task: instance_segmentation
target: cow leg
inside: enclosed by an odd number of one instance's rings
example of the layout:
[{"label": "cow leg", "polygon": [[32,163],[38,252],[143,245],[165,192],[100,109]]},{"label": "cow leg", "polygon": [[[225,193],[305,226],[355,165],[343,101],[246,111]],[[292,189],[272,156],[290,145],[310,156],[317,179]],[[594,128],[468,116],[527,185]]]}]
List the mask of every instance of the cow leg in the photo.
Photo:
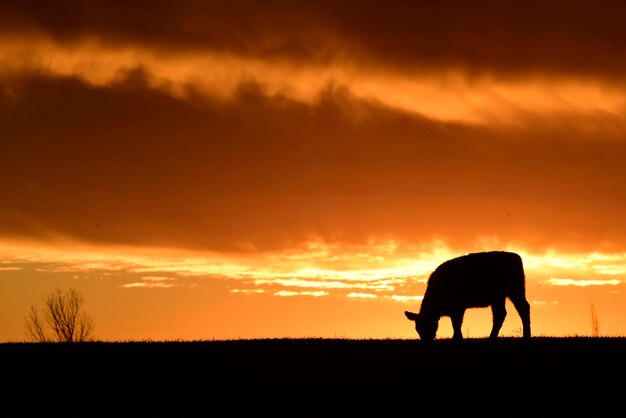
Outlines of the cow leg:
[{"label": "cow leg", "polygon": [[492,304],[493,325],[491,333],[489,338],[495,338],[497,337],[506,317],[507,313],[505,305],[506,299],[504,298]]},{"label": "cow leg", "polygon": [[464,339],[463,338],[462,331],[461,329],[465,310],[461,310],[456,312],[455,312],[450,316],[453,329],[453,339],[458,340]]},{"label": "cow leg", "polygon": [[519,315],[522,321],[523,329],[523,338],[531,338],[530,312],[530,306],[527,300],[523,297],[517,297],[513,298],[510,298]]}]

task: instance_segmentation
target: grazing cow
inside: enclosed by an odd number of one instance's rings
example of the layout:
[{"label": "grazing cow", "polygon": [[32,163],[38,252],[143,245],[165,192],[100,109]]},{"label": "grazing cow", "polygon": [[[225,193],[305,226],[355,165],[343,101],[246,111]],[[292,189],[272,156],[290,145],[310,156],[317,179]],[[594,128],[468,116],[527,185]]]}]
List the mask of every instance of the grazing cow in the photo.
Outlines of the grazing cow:
[{"label": "grazing cow", "polygon": [[522,321],[524,338],[531,338],[530,315],[530,306],[525,295],[525,276],[521,257],[516,253],[500,251],[470,253],[450,260],[443,263],[430,275],[419,313],[405,311],[406,318],[415,322],[416,330],[420,338],[425,341],[435,340],[439,319],[443,316],[450,317],[453,329],[453,339],[463,339],[461,328],[465,311],[469,308],[491,307],[493,318],[493,325],[490,335],[492,339],[497,337],[507,313],[505,307],[507,297],[511,300]]}]

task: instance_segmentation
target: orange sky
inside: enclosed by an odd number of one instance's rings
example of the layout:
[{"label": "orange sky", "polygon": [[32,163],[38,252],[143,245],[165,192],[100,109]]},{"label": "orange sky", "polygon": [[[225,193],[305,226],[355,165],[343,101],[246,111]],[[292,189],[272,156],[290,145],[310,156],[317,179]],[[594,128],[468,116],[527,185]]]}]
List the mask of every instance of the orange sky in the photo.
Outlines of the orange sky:
[{"label": "orange sky", "polygon": [[[523,255],[534,335],[590,335],[592,306],[597,310],[601,335],[625,335],[626,197],[622,187],[626,178],[626,4],[567,2],[567,7],[534,1],[504,8],[497,3],[347,2],[152,2],[150,7],[115,1],[60,1],[52,7],[41,1],[21,1],[0,5],[0,341],[25,340],[23,321],[31,305],[40,305],[45,294],[57,287],[75,287],[83,293],[99,339],[202,339],[288,337],[417,338],[403,310],[417,311],[429,272],[446,259],[474,251],[506,249]],[[468,311],[463,328],[466,336],[486,336],[490,328],[490,310]],[[521,321],[511,306],[501,334],[520,335]],[[440,337],[452,335],[448,319],[440,322]]]}]

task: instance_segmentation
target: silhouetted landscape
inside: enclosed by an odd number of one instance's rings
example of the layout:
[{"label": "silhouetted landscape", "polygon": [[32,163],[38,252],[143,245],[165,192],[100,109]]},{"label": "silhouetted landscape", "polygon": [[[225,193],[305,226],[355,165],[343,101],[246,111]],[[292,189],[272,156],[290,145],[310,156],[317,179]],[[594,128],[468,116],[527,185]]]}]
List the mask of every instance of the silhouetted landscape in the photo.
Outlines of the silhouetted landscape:
[{"label": "silhouetted landscape", "polygon": [[595,412],[622,402],[625,365],[626,337],[536,337],[529,339],[502,337],[497,339],[436,340],[430,343],[414,340],[391,339],[373,340],[329,339],[276,339],[204,341],[53,343],[5,343],[0,346],[0,354],[5,362],[9,359],[12,366],[4,376],[18,394],[36,399],[39,391],[47,396],[68,396],[105,408],[124,403],[143,410],[161,405],[191,409],[228,402],[230,408],[251,407],[251,399],[266,399],[254,408],[276,411],[278,403],[299,402],[303,405],[330,406],[361,409],[387,403],[389,408],[412,409],[415,403],[434,402],[431,396],[441,396],[479,403],[500,402],[526,409],[553,406],[560,410],[592,406]]}]

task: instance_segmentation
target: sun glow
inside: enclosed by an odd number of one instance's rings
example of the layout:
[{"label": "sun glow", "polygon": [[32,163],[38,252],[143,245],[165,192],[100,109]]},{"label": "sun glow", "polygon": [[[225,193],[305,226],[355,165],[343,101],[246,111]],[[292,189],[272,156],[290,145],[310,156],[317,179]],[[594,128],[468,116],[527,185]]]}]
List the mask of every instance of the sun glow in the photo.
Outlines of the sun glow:
[{"label": "sun glow", "polygon": [[[369,298],[382,295],[401,301],[415,300],[415,293],[422,292],[428,277],[437,265],[455,255],[450,249],[443,247],[441,243],[433,243],[430,248],[413,246],[392,241],[383,244],[379,239],[377,245],[340,245],[336,243],[311,242],[301,251],[293,250],[281,253],[229,256],[172,249],[100,248],[66,243],[62,247],[54,246],[3,243],[0,247],[0,255],[4,258],[2,269],[16,271],[30,268],[42,272],[72,272],[78,275],[97,272],[106,279],[113,272],[128,274],[130,281],[120,285],[125,288],[169,288],[183,285],[189,286],[206,276],[236,281],[238,285],[230,291],[248,294],[270,291],[279,296],[302,294],[298,289],[315,296],[326,296],[334,292],[347,292],[346,296],[352,298]],[[623,282],[614,276],[626,270],[626,254],[535,254],[519,251],[524,260],[528,281],[545,277],[543,284],[551,286],[614,286]],[[555,274],[574,272],[578,275],[566,279],[556,278]],[[316,263],[325,267],[315,267]]]}]

